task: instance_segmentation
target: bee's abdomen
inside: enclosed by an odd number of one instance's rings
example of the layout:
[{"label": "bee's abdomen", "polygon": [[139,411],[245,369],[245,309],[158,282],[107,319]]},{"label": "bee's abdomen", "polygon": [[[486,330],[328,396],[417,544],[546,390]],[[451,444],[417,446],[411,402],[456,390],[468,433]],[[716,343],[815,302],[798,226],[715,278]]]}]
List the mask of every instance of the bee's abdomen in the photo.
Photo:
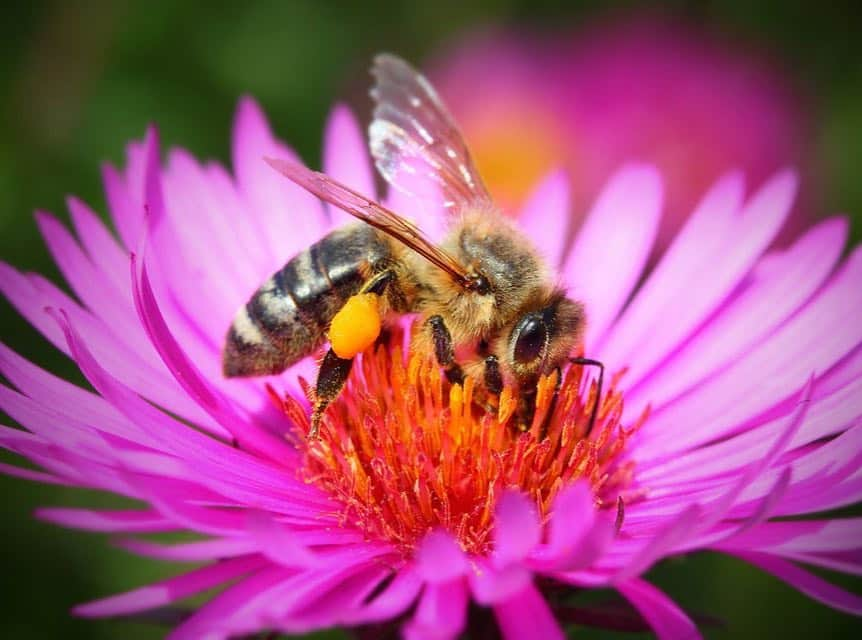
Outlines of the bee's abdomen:
[{"label": "bee's abdomen", "polygon": [[293,258],[263,284],[237,314],[227,336],[223,357],[223,368],[226,376],[253,376],[279,373],[316,349],[324,340],[330,321],[348,298],[359,290],[369,274],[377,271],[390,260],[388,245],[371,226],[359,225],[335,231]]}]

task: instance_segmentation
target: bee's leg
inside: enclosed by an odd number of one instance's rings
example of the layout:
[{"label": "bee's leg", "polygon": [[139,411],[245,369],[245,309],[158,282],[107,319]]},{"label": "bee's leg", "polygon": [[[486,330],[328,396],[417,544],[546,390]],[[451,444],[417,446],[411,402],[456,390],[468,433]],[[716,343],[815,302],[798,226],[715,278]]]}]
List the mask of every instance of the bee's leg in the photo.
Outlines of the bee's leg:
[{"label": "bee's leg", "polygon": [[329,349],[324,357],[318,372],[315,396],[315,405],[311,417],[311,428],[308,436],[311,440],[318,436],[321,419],[326,408],[340,393],[348,377],[354,359],[343,359],[337,356],[332,349]]},{"label": "bee's leg", "polygon": [[387,287],[395,277],[395,272],[392,270],[387,270],[379,273],[372,277],[364,284],[359,293],[371,293],[380,296],[384,294]]},{"label": "bee's leg", "polygon": [[455,362],[453,345],[451,336],[441,315],[433,315],[426,322],[431,331],[436,359],[441,367],[443,367],[447,378],[452,384],[462,384],[464,376],[460,366]]},{"label": "bee's leg", "polygon": [[536,404],[537,388],[535,384],[530,384],[520,389],[518,394],[517,417],[517,426],[522,431],[526,431],[530,428],[535,414]]},{"label": "bee's leg", "polygon": [[[534,420],[538,387],[538,381],[526,385],[519,394],[518,415],[518,424],[522,430],[526,430],[530,428]],[[556,373],[556,381],[553,394],[550,399],[547,410],[543,418],[539,431],[541,440],[545,437],[547,427],[555,409],[560,388],[562,384],[562,373],[559,367],[554,370]]]},{"label": "bee's leg", "polygon": [[603,384],[604,370],[604,365],[599,361],[581,357],[570,358],[570,363],[585,366],[595,366],[599,368],[599,374],[597,384],[597,388],[596,399],[592,408],[589,422],[584,437],[589,436],[595,424],[597,416],[597,412],[601,402]]},{"label": "bee's leg", "polygon": [[[380,332],[380,313],[378,301],[395,275],[393,271],[387,270],[375,275],[366,282],[357,294],[348,299],[334,318],[330,326],[330,341],[331,347],[327,352],[319,369],[316,387],[316,401],[312,414],[309,438],[317,437],[323,413],[328,405],[338,396],[347,380],[355,355],[369,347],[378,339]],[[364,333],[353,330],[358,324],[377,328]],[[347,330],[335,330],[336,325],[345,327]],[[373,304],[362,304],[363,299]]]},{"label": "bee's leg", "polygon": [[485,411],[494,414],[498,413],[499,409],[499,397],[503,390],[503,379],[499,367],[498,358],[494,355],[488,355],[484,358],[483,365],[483,383],[487,396],[483,404]]},{"label": "bee's leg", "polygon": [[548,425],[555,410],[559,393],[562,383],[562,370],[557,366],[554,371],[556,372],[556,381],[554,391],[549,403],[549,407],[543,419],[543,422],[541,428],[541,437],[544,438]]},{"label": "bee's leg", "polygon": [[487,355],[484,361],[484,374],[483,376],[485,389],[491,394],[495,396],[499,396],[503,389],[503,378],[499,366],[499,362],[496,355]]}]

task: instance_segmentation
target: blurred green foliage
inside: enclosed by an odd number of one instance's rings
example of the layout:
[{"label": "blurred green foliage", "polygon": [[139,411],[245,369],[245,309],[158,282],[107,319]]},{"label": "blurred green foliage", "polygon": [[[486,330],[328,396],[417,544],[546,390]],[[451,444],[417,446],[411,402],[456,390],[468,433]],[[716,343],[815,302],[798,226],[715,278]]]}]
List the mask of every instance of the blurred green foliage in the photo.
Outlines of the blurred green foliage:
[{"label": "blurred green foliage", "polygon": [[[68,2],[60,1],[6,3],[0,11],[0,255],[12,264],[59,279],[29,214],[35,207],[62,213],[64,194],[74,193],[104,212],[99,170],[101,161],[122,162],[125,142],[141,136],[148,122],[157,122],[166,146],[184,146],[199,156],[228,160],[230,123],[238,95],[249,92],[261,102],[276,128],[309,162],[317,162],[322,125],[333,100],[363,95],[367,82],[366,67],[373,53],[389,49],[418,62],[456,36],[489,23],[570,29],[606,9],[608,2],[562,3],[532,0],[485,0],[481,2],[322,2],[308,0],[237,3],[114,1]],[[827,212],[851,213],[856,241],[862,228],[862,180],[857,176],[862,136],[862,48],[856,4],[733,0],[729,2],[669,2],[663,8],[778,57],[793,74],[793,81],[809,95],[816,118],[816,136]],[[3,478],[0,482],[4,495],[0,512],[3,522],[0,634],[4,637],[152,638],[163,635],[159,629],[139,624],[71,619],[70,605],[175,573],[177,567],[132,557],[114,548],[104,536],[65,531],[31,520],[36,505],[107,505],[113,499]],[[706,554],[666,562],[650,576],[685,606],[725,618],[728,629],[708,632],[709,637],[858,637],[858,621],[814,603],[783,584],[739,562]],[[3,342],[66,377],[81,380],[74,366],[61,357],[3,302],[0,308]],[[635,3],[614,3],[614,10],[626,11]],[[839,581],[857,591],[860,583],[844,578]],[[605,637],[609,634],[579,631],[578,636]],[[342,637],[337,633],[314,637]]]}]

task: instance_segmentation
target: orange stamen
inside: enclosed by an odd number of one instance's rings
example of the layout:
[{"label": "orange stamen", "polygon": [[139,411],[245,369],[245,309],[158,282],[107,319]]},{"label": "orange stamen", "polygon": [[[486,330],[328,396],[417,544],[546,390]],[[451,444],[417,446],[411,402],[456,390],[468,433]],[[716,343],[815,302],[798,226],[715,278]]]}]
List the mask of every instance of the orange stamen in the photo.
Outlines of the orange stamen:
[{"label": "orange stamen", "polygon": [[[296,426],[296,440],[304,455],[303,478],[327,490],[345,506],[341,518],[364,530],[369,538],[385,538],[407,555],[430,530],[442,528],[452,533],[466,552],[481,554],[490,550],[494,508],[497,497],[506,489],[517,489],[532,497],[543,520],[547,519],[554,498],[562,487],[582,477],[592,485],[596,508],[616,509],[618,498],[632,482],[633,462],[621,460],[627,439],[646,420],[646,413],[627,430],[620,424],[622,401],[615,376],[603,398],[596,398],[596,384],[581,392],[583,369],[574,365],[565,372],[554,403],[557,373],[543,377],[538,384],[534,420],[523,428],[516,424],[517,392],[506,386],[496,403],[468,378],[464,385],[449,385],[435,364],[413,353],[405,363],[400,349],[380,346],[359,356],[345,390],[326,412],[318,439],[308,440],[309,420],[298,401],[289,396],[278,401]],[[594,431],[585,438],[593,403],[600,402]],[[394,335],[391,344],[401,344],[401,335]]]}]

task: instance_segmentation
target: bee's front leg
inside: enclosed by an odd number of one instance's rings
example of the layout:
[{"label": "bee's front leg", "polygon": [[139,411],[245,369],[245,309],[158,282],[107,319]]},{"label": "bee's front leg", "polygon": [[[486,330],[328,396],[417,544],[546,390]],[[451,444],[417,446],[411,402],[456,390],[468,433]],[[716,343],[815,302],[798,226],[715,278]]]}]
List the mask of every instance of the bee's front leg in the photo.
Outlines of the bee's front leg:
[{"label": "bee's front leg", "polygon": [[[538,379],[525,387],[519,394],[518,409],[517,408],[518,424],[520,429],[525,431],[531,428],[534,420],[536,409],[536,403],[538,387]],[[560,368],[557,367],[553,370],[556,374],[556,381],[553,394],[551,397],[539,429],[540,439],[545,437],[547,428],[555,410],[559,392],[562,384],[562,373]]]},{"label": "bee's front leg", "polygon": [[441,315],[435,315],[428,318],[426,324],[430,329],[434,348],[435,356],[440,366],[443,367],[447,378],[452,384],[459,384],[463,383],[464,375],[460,366],[455,362],[453,341]]},{"label": "bee's front leg", "polygon": [[502,392],[503,388],[503,380],[499,365],[499,361],[496,355],[487,355],[484,361],[484,370],[483,377],[485,389],[491,394],[498,397]]},{"label": "bee's front leg", "polygon": [[599,368],[599,373],[597,381],[597,387],[596,398],[592,408],[586,432],[585,437],[589,436],[595,426],[598,409],[600,405],[603,391],[604,367],[602,362],[592,359],[580,357],[570,358],[570,363],[583,366],[593,366]]}]

